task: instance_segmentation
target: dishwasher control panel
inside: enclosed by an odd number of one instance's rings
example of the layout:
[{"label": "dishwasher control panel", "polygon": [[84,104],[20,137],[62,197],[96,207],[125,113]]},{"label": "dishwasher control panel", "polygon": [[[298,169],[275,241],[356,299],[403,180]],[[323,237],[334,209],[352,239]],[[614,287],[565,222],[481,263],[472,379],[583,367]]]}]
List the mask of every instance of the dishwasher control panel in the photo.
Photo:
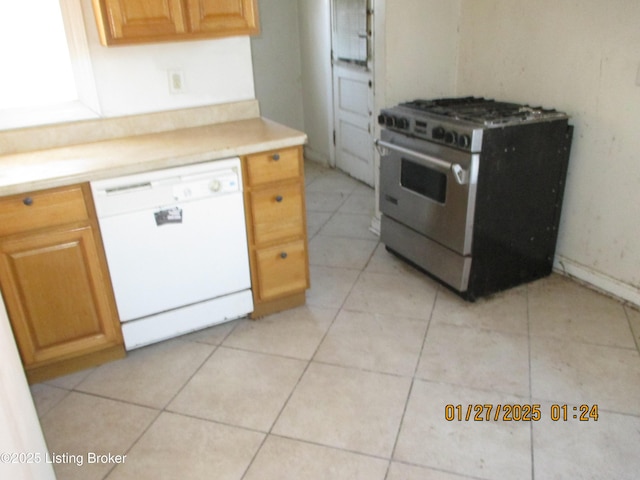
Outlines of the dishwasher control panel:
[{"label": "dishwasher control panel", "polygon": [[98,218],[151,208],[165,209],[184,203],[243,191],[240,158],[231,158],[184,166],[147,172],[91,182],[91,187]]},{"label": "dishwasher control panel", "polygon": [[185,178],[183,183],[173,186],[173,194],[176,201],[185,201],[194,199],[207,197],[212,195],[235,192],[240,189],[239,182],[239,176],[237,171],[231,170],[220,172],[216,172],[215,176],[207,175],[200,179],[192,180]]}]

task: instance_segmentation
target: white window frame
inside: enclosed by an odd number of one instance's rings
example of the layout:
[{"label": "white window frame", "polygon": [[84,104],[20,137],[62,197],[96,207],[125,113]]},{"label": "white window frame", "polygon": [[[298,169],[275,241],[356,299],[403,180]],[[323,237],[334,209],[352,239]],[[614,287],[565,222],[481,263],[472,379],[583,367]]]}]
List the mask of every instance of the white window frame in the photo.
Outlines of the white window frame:
[{"label": "white window frame", "polygon": [[100,107],[92,65],[89,46],[85,29],[81,0],[59,0],[76,85],[78,100],[41,108],[24,108],[0,110],[0,130],[4,130],[96,118],[100,118]]}]

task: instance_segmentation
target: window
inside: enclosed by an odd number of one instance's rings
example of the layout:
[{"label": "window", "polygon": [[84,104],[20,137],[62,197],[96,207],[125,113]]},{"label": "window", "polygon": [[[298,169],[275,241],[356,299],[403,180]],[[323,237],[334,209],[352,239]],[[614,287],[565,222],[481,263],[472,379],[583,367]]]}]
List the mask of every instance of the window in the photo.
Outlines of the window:
[{"label": "window", "polygon": [[363,66],[366,66],[369,59],[369,24],[370,18],[368,14],[368,0],[333,0],[333,15],[334,43],[333,47],[334,51],[334,56],[337,60],[352,63]]},{"label": "window", "polygon": [[97,117],[98,106],[83,22],[80,0],[31,0],[25,1],[0,1],[0,60],[3,73],[0,77],[0,129],[4,129]]}]

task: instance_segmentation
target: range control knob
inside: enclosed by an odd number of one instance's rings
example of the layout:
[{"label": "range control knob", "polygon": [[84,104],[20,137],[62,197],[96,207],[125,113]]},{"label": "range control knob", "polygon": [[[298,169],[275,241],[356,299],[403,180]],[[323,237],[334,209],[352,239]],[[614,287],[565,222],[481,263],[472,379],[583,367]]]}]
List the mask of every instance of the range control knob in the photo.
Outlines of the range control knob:
[{"label": "range control knob", "polygon": [[409,127],[409,121],[405,118],[400,117],[396,117],[395,121],[396,127],[396,128],[401,129],[408,129]]},{"label": "range control knob", "polygon": [[469,135],[464,134],[459,136],[457,142],[459,147],[464,148],[469,148],[471,143],[471,139]]},{"label": "range control knob", "polygon": [[456,144],[458,137],[457,133],[454,131],[449,131],[445,133],[444,138],[445,143],[450,144]]},{"label": "range control knob", "polygon": [[437,140],[441,140],[443,139],[445,135],[445,131],[443,127],[439,126],[432,129],[432,135],[433,139]]},{"label": "range control knob", "polygon": [[378,117],[378,124],[380,125],[384,125],[386,124],[386,120],[387,116],[386,114],[379,114]]},{"label": "range control knob", "polygon": [[211,181],[209,185],[209,189],[213,192],[218,192],[220,191],[222,186],[220,181],[216,179],[215,179]]}]

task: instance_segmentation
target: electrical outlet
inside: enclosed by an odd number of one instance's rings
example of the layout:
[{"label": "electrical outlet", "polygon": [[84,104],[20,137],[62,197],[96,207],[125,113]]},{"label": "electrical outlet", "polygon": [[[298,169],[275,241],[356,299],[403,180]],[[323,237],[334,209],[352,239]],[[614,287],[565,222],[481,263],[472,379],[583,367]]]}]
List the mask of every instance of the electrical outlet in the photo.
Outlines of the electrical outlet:
[{"label": "electrical outlet", "polygon": [[185,88],[184,79],[184,75],[182,70],[168,70],[169,90],[171,94],[176,94],[183,93]]}]

